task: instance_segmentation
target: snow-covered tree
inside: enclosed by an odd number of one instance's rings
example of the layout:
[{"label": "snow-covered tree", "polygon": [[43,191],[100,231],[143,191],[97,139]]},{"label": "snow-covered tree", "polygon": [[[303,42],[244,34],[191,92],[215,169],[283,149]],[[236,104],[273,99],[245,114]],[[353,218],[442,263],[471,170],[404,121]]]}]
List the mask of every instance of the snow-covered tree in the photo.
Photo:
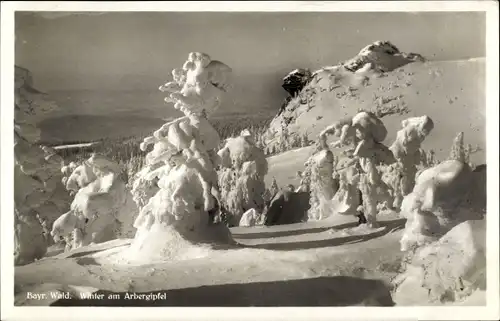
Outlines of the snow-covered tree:
[{"label": "snow-covered tree", "polygon": [[119,164],[99,155],[93,155],[75,168],[69,176],[65,178],[66,188],[77,191],[68,212],[60,216],[53,224],[51,234],[55,241],[70,237],[73,243],[70,247],[75,248],[87,245],[91,243],[98,243],[117,238],[132,238],[135,232],[133,225],[134,218],[137,213],[137,209],[122,177]]},{"label": "snow-covered tree", "polygon": [[269,188],[266,187],[264,192],[263,195],[263,199],[266,205],[271,199],[272,199],[273,195]]},{"label": "snow-covered tree", "polygon": [[221,162],[222,167],[219,171],[218,176],[221,193],[220,200],[223,207],[230,216],[230,225],[238,225],[243,214],[250,209],[254,209],[260,213],[264,207],[264,200],[263,196],[265,189],[264,176],[268,173],[267,160],[262,150],[255,146],[254,142],[250,135],[242,135],[235,138],[230,138],[226,141],[226,145],[218,152]]},{"label": "snow-covered tree", "polygon": [[158,191],[140,211],[134,223],[137,232],[129,250],[129,255],[135,258],[140,257],[147,260],[172,258],[179,254],[186,247],[201,242],[231,242],[231,236],[226,227],[219,224],[210,224],[218,208],[220,196],[216,168],[218,164],[216,150],[221,140],[219,134],[209,122],[208,116],[220,106],[224,96],[231,84],[232,69],[220,61],[212,60],[209,55],[198,52],[191,52],[183,66],[172,71],[173,80],[161,86],[160,90],[169,94],[165,101],[171,104],[185,115],[165,124],[141,143],[141,150],[146,151],[151,144],[153,148],[146,156],[146,165],[150,166],[157,163],[163,163],[171,168],[158,176]]},{"label": "snow-covered tree", "polygon": [[301,139],[301,147],[305,147],[309,146],[309,139],[307,133],[303,133],[305,134],[302,134]]},{"label": "snow-covered tree", "polygon": [[471,153],[472,155],[473,149],[471,144],[467,144],[464,151],[464,162],[470,165],[471,165],[470,158]]},{"label": "snow-covered tree", "polygon": [[452,145],[448,159],[451,160],[457,160],[463,163],[469,163],[466,160],[468,157],[465,146],[464,145],[464,133],[460,131],[454,139]]},{"label": "snow-covered tree", "polygon": [[274,176],[271,184],[270,191],[273,196],[279,191],[279,187],[278,185],[275,177]]},{"label": "snow-covered tree", "polygon": [[26,264],[45,255],[47,247],[50,243],[50,239],[44,236],[44,229],[40,222],[45,222],[46,228],[50,227],[59,214],[65,211],[69,206],[69,195],[60,182],[62,177],[60,171],[62,159],[55,151],[50,148],[38,145],[41,133],[36,124],[40,115],[58,108],[56,104],[49,99],[47,95],[33,88],[33,78],[30,71],[21,67],[15,66],[14,109],[14,207],[15,236],[14,245],[14,259],[16,265]]},{"label": "snow-covered tree", "polygon": [[308,212],[309,219],[316,220],[321,220],[331,215],[332,211],[329,205],[331,200],[336,192],[333,176],[334,168],[334,158],[333,153],[329,150],[325,149],[314,155],[310,158],[311,170],[309,187],[310,189],[310,204],[311,206]]},{"label": "snow-covered tree", "polygon": [[437,164],[437,160],[435,158],[435,151],[432,149],[431,149],[426,153],[427,159],[427,163],[429,167],[431,167]]},{"label": "snow-covered tree", "polygon": [[[401,191],[395,193],[398,195],[404,196],[409,194],[413,189],[415,182],[415,178],[418,171],[418,167],[422,161],[422,156],[421,145],[434,128],[433,120],[429,117],[425,115],[418,117],[413,117],[403,120],[401,124],[401,129],[397,132],[396,139],[390,147],[395,159],[399,164],[397,172],[401,175]],[[395,206],[397,208],[402,204],[396,203]]]}]

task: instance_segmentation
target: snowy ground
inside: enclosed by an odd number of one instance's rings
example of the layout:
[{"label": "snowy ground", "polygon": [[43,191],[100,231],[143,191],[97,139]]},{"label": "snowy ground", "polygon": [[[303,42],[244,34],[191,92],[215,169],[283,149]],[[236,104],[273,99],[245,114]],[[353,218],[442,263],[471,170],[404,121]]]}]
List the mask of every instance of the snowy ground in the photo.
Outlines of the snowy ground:
[{"label": "snowy ground", "polygon": [[[114,253],[127,247],[127,241],[114,241],[104,244],[46,258],[29,265],[16,268],[16,305],[76,304],[94,305],[228,306],[329,306],[362,305],[392,306],[389,283],[397,274],[401,257],[398,240],[405,221],[392,214],[387,214],[379,228],[356,227],[354,218],[340,216],[327,221],[270,227],[233,228],[233,236],[241,246],[229,249],[201,251],[194,256],[202,256],[179,261],[139,266],[112,264],[110,260]],[[52,299],[50,294],[54,289],[69,290],[62,285],[83,286],[117,293],[130,292],[165,292],[168,299],[151,301],[139,300],[105,300],[81,301]],[[47,300],[27,299],[27,292],[47,293]]]},{"label": "snowy ground", "polygon": [[[73,305],[96,306],[349,306],[356,305],[369,306],[422,305],[425,293],[412,290],[410,295],[398,295],[396,301],[390,285],[400,271],[400,263],[403,256],[399,249],[399,241],[405,221],[392,212],[382,214],[380,227],[373,229],[357,225],[350,216],[336,216],[324,221],[268,227],[233,228],[232,233],[239,246],[232,248],[207,250],[203,248],[183,260],[143,265],[123,265],[113,261],[113,257],[128,246],[129,240],[118,240],[42,259],[32,264],[16,268],[15,277],[16,290],[15,305],[53,305],[60,306]],[[477,305],[484,304],[484,293],[479,292],[474,294],[465,304]],[[156,299],[137,298],[132,299],[125,296],[133,292],[140,294],[158,294]],[[104,294],[103,298],[81,299],[85,293]],[[71,293],[73,299],[59,299],[56,293]],[[29,297],[28,293],[46,294],[44,299]],[[109,299],[108,294],[119,294],[121,299]]]}]

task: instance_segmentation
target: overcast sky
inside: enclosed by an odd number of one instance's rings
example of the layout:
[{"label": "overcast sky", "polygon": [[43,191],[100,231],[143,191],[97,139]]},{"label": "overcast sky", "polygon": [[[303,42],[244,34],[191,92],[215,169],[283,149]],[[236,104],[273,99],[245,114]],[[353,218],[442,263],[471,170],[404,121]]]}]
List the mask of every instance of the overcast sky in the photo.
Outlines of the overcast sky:
[{"label": "overcast sky", "polygon": [[202,13],[130,12],[126,13],[108,13],[100,15],[76,15],[57,17],[46,13],[42,16],[28,13],[17,13],[16,18],[16,63],[31,70],[35,77],[35,83],[47,90],[86,89],[121,90],[143,90],[156,91],[160,84],[170,79],[171,70],[182,65],[190,51],[202,51],[232,67],[239,91],[248,90],[258,97],[253,104],[273,104],[282,99],[281,78],[289,71],[298,67],[318,68],[327,65],[332,65],[353,56],[363,47],[376,40],[390,40],[402,51],[419,53],[430,59],[445,60],[485,56],[485,13],[333,13]]}]

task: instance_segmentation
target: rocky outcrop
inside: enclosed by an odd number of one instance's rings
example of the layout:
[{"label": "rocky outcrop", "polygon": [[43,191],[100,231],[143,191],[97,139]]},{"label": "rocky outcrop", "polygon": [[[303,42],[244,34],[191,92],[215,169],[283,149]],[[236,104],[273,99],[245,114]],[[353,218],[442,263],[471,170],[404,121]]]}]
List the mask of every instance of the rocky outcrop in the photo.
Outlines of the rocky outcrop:
[{"label": "rocky outcrop", "polygon": [[33,78],[31,72],[24,68],[15,66],[15,89],[14,150],[15,163],[14,172],[15,234],[15,248],[14,252],[16,265],[26,264],[43,256],[50,242],[48,232],[53,222],[69,205],[69,196],[60,183],[61,177],[60,168],[62,160],[52,149],[38,145],[41,133],[36,124],[42,114],[47,113],[57,108],[54,102],[50,101],[47,95],[33,88]]},{"label": "rocky outcrop", "polygon": [[307,69],[295,69],[283,78],[283,83],[282,87],[294,98],[304,87],[312,78],[311,72]]},{"label": "rocky outcrop", "polygon": [[423,61],[425,60],[421,55],[413,53],[406,54],[402,52],[394,45],[388,41],[377,41],[362,49],[356,56],[346,61],[341,64],[348,70],[352,72],[356,72],[368,64],[371,64],[371,68],[381,72],[388,72],[407,64],[416,61]]},{"label": "rocky outcrop", "polygon": [[264,212],[265,219],[264,224],[268,226],[298,223],[307,221],[307,213],[310,207],[309,202],[309,193],[301,191],[297,192],[290,189],[282,189],[272,199]]}]

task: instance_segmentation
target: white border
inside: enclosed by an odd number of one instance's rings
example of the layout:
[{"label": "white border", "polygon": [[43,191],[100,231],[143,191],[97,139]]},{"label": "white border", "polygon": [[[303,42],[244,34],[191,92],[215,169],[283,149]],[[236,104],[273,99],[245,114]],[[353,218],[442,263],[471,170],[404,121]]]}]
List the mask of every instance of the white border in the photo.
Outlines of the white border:
[{"label": "white border", "polygon": [[[324,2],[320,1],[284,2],[269,1],[265,2],[116,2],[66,2],[48,1],[26,2],[2,2],[1,19],[1,142],[1,218],[2,234],[1,243],[2,319],[9,320],[61,319],[84,320],[90,319],[94,320],[114,318],[122,320],[136,319],[145,320],[212,320],[364,320],[376,318],[382,320],[424,319],[429,320],[497,320],[500,316],[499,301],[499,234],[498,170],[499,166],[498,149],[498,91],[499,85],[498,62],[499,58],[498,47],[498,1],[403,1],[399,2],[381,1]],[[12,146],[13,142],[13,107],[14,41],[14,14],[16,10],[37,11],[338,11],[385,11],[389,12],[428,11],[487,11],[487,126],[488,204],[487,244],[488,272],[487,283],[488,307],[407,307],[373,308],[346,307],[340,308],[99,308],[13,307],[13,229],[13,176],[12,172],[13,164]]]}]

